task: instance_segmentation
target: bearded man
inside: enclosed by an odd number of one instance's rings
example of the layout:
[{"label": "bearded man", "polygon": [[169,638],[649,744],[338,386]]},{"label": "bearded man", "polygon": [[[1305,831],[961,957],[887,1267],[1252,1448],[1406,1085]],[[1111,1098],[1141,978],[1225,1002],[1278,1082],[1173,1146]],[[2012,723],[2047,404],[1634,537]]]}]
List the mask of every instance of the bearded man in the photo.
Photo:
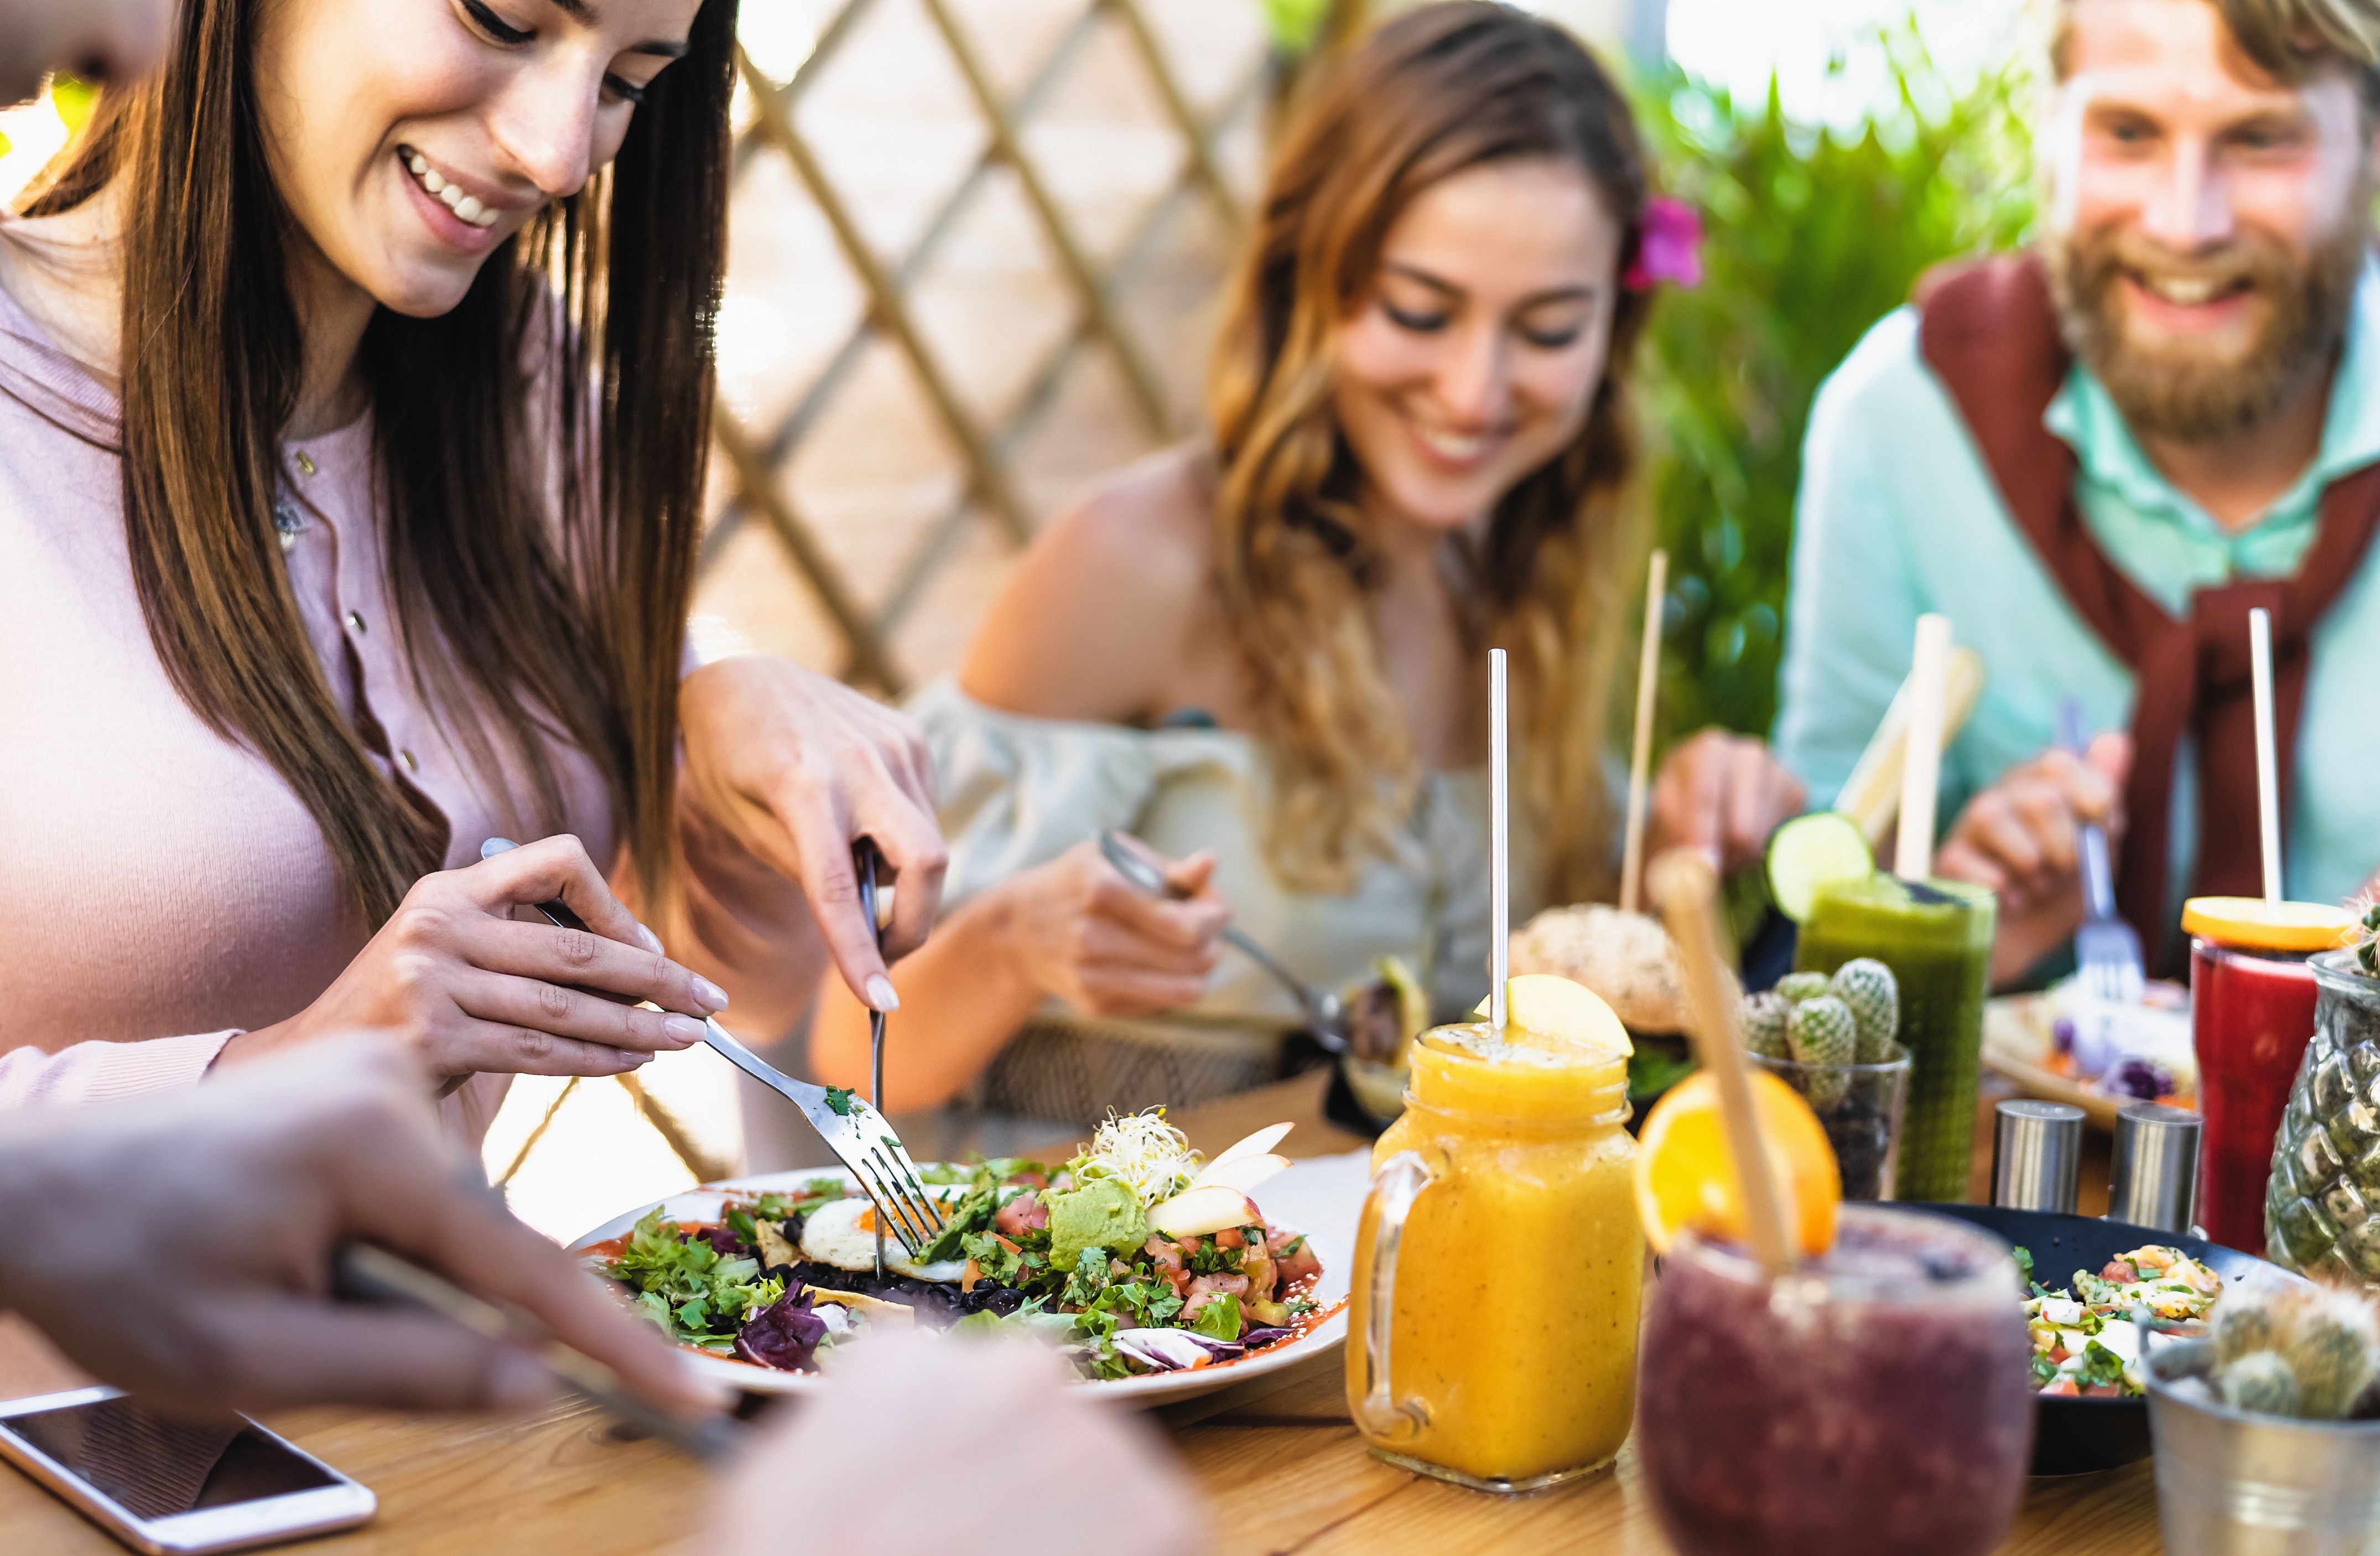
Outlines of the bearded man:
[{"label": "bearded man", "polygon": [[[1909,668],[1914,619],[1938,610],[1985,661],[1988,681],[1972,721],[1946,755],[1941,874],[1986,885],[1999,895],[1996,979],[2018,979],[2064,945],[2080,921],[2077,827],[2097,821],[2119,833],[2118,900],[2158,970],[2175,967],[2184,894],[2262,894],[2248,648],[2251,607],[2272,613],[2288,894],[2321,902],[2354,894],[2380,857],[2380,283],[2371,254],[2380,103],[2380,0],[2056,0],[2049,90],[2036,134],[2046,197],[2034,250],[1944,269],[1870,333],[1822,390],[1810,423],[1799,510],[1778,752],[1818,797],[1837,792]],[[2097,735],[2081,754],[2059,749],[2060,708],[2070,698]]]}]

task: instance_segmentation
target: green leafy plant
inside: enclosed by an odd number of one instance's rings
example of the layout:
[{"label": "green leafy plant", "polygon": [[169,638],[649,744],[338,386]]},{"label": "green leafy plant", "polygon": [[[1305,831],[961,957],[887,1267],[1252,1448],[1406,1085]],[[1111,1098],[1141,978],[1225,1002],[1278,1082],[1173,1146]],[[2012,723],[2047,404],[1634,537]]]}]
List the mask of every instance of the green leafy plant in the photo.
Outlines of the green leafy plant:
[{"label": "green leafy plant", "polygon": [[2012,248],[2029,229],[2033,206],[2020,79],[2011,71],[1960,91],[1945,80],[1912,30],[1881,38],[1899,91],[1896,106],[1851,132],[1797,123],[1785,113],[1773,82],[1765,103],[1739,103],[1726,91],[1670,69],[1641,79],[1636,102],[1667,190],[1697,209],[1705,225],[1703,286],[1661,298],[1642,356],[1640,412],[1648,445],[1647,490],[1659,541],[1672,557],[1659,713],[1664,741],[1713,723],[1766,735],[1775,712],[1794,504],[1806,419],[1818,386],[1878,318],[1906,300],[1922,273],[1945,259]]}]

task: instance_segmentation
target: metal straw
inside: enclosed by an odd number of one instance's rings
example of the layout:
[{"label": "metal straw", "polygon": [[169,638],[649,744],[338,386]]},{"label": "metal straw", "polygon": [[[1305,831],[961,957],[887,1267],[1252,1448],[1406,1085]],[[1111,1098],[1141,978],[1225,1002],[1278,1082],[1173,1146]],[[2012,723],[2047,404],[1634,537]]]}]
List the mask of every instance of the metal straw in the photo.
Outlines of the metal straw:
[{"label": "metal straw", "polygon": [[1491,908],[1489,1021],[1492,1030],[1501,1034],[1507,1026],[1507,983],[1509,976],[1510,872],[1509,850],[1507,656],[1502,649],[1489,650],[1491,836],[1489,863]]},{"label": "metal straw", "polygon": [[2264,890],[2266,902],[2277,904],[2283,899],[2283,889],[2273,699],[2270,618],[2267,610],[2255,607],[2249,614]]},{"label": "metal straw", "polygon": [[1666,550],[1655,549],[1650,557],[1639,667],[1625,825],[1620,906],[1623,912],[1636,912],[1641,901],[1644,838],[1646,821],[1650,748],[1656,697],[1668,564]]}]

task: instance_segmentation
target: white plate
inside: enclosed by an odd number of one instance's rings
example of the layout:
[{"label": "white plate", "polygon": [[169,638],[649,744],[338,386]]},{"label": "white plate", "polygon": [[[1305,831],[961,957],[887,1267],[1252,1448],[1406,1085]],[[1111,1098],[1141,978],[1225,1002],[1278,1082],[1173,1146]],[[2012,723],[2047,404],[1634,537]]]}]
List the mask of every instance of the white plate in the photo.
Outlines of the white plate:
[{"label": "white plate", "polygon": [[[1304,1229],[1323,1266],[1311,1298],[1328,1308],[1348,1294],[1348,1255],[1366,1185],[1361,1152],[1295,1162],[1254,1196],[1274,1224]],[[1154,1406],[1189,1399],[1271,1373],[1334,1350],[1344,1342],[1347,1320],[1343,1310],[1301,1336],[1230,1363],[1190,1370],[1092,1382],[1084,1385],[1137,1406]],[[699,1187],[625,1212],[583,1234],[570,1246],[573,1252],[623,1235],[656,1207],[673,1221],[715,1222],[725,1193],[791,1192],[820,1177],[851,1182],[848,1173],[823,1169],[802,1169],[743,1177]],[[752,1394],[792,1394],[813,1391],[824,1380],[820,1375],[785,1372],[690,1351],[690,1360],[700,1374]]]}]

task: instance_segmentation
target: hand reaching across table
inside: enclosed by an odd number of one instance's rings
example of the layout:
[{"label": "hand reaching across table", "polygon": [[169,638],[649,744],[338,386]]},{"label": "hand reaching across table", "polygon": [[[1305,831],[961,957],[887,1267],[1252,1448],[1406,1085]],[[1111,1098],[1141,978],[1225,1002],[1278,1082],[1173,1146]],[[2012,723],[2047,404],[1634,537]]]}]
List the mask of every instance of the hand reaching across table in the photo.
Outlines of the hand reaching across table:
[{"label": "hand reaching across table", "polygon": [[1702,731],[1673,748],[1662,763],[1654,786],[1650,808],[1648,857],[1675,845],[1705,852],[1724,873],[1730,874],[1762,862],[1770,833],[1803,809],[1805,787],[1779,761],[1764,741],[1714,727]]},{"label": "hand reaching across table", "polygon": [[[726,1005],[723,991],[662,954],[659,942],[616,899],[577,838],[565,835],[543,839],[460,869],[427,875],[329,989],[295,1017],[230,1039],[220,1063],[234,1064],[328,1033],[370,1029],[390,1032],[409,1044],[429,1074],[443,1079],[479,1072],[604,1076],[637,1068],[657,1052],[689,1048],[704,1037],[700,1018]],[[514,909],[557,898],[570,906],[593,933],[514,919]],[[638,1000],[663,1006],[660,1012],[637,1009]],[[608,991],[627,1003],[605,999],[587,989]]]},{"label": "hand reaching across table", "polygon": [[[826,676],[770,655],[737,654],[696,670],[682,682],[679,710],[685,753],[682,784],[703,813],[755,856],[803,888],[832,957],[856,998],[880,1011],[897,1006],[887,966],[922,945],[935,920],[947,858],[938,824],[932,765],[921,735],[909,717]],[[853,842],[871,837],[892,874],[893,906],[881,954],[861,908],[852,857]]]},{"label": "hand reaching across table", "polygon": [[1936,856],[1938,875],[1986,887],[1997,894],[1999,905],[1991,977],[1996,986],[2016,979],[2074,934],[2082,920],[2079,840],[2082,826],[2094,823],[2108,829],[2111,845],[2120,837],[2124,821],[2120,799],[2132,752],[2129,736],[2110,731],[2096,737],[2082,756],[2057,748],[2009,771],[1995,785],[1975,796],[1961,811]]},{"label": "hand reaching across table", "polygon": [[552,1380],[529,1355],[423,1312],[342,1304],[330,1298],[332,1258],[345,1242],[369,1242],[414,1261],[487,1298],[525,1310],[567,1343],[611,1366],[632,1391],[672,1414],[693,1415],[716,1401],[650,1327],[624,1309],[564,1251],[516,1221],[441,1133],[419,1064],[402,1045],[375,1036],[321,1040],[186,1091],[98,1107],[23,1114],[0,1121],[0,1202],[9,1206],[10,1235],[0,1243],[0,1307],[23,1314],[78,1363],[103,1379],[172,1407],[261,1409],[323,1402],[435,1409],[521,1407],[546,1397]]},{"label": "hand reaching across table", "polygon": [[[1219,956],[1230,907],[1211,884],[1214,858],[1158,859],[1178,896],[1160,899],[1130,882],[1104,858],[1095,838],[986,888],[953,913],[927,947],[902,968],[901,997],[910,1030],[932,1041],[905,1043],[887,1057],[886,1088],[894,1108],[937,1105],[965,1087],[1044,999],[1053,996],[1088,1015],[1143,1015],[1184,1008],[1197,1003]],[[821,1078],[836,1084],[863,1085],[869,1057],[865,1009],[830,989],[821,1001],[811,1052]]]}]

